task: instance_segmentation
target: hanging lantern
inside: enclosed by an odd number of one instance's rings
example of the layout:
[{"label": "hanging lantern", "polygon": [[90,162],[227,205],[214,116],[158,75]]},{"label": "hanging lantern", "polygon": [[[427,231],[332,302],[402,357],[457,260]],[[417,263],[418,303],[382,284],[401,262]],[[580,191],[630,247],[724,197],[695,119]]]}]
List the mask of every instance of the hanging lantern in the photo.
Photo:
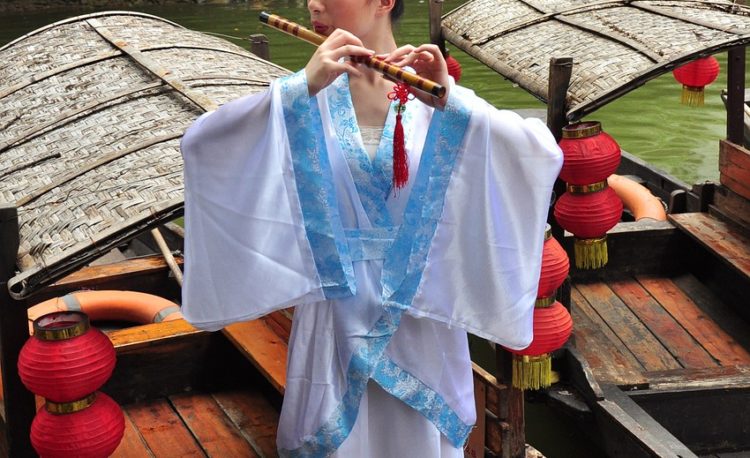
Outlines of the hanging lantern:
[{"label": "hanging lantern", "polygon": [[462,68],[460,64],[454,57],[450,55],[446,49],[445,59],[447,67],[448,74],[453,77],[456,83],[458,83],[461,77],[462,73]]},{"label": "hanging lantern", "polygon": [[551,234],[551,228],[547,224],[542,256],[542,265],[533,320],[533,340],[527,348],[519,351],[515,350],[509,350],[514,354],[512,364],[512,383],[514,387],[521,389],[538,389],[550,386],[552,382],[551,352],[561,347],[567,340],[572,330],[572,321],[568,312],[560,303],[555,301],[556,290],[561,286],[569,272],[569,263],[567,255],[564,250]]},{"label": "hanging lantern", "polygon": [[543,248],[541,272],[537,294],[538,299],[553,296],[557,288],[563,283],[569,272],[569,260],[565,251],[556,239],[552,236],[549,224],[545,232],[545,240]]},{"label": "hanging lantern", "polygon": [[691,106],[702,106],[704,103],[704,87],[715,81],[719,73],[719,64],[717,59],[713,56],[697,59],[681,66],[677,67],[673,72],[675,79],[683,85],[681,99],[681,103]]},{"label": "hanging lantern", "polygon": [[601,131],[600,122],[593,121],[573,124],[563,128],[563,138],[560,143],[564,156],[564,163],[560,175],[567,183],[567,192],[561,196],[555,204],[554,215],[560,225],[575,236],[575,264],[577,268],[588,269],[600,268],[608,263],[606,234],[620,219],[623,207],[622,202],[607,184],[607,177],[616,171],[620,161],[620,148],[612,137]]},{"label": "hanging lantern", "polygon": [[534,335],[532,343],[525,349],[518,351],[510,350],[514,354],[512,366],[513,370],[512,381],[514,387],[521,389],[538,389],[548,387],[552,384],[551,352],[563,346],[572,333],[572,319],[566,308],[552,297],[537,299],[535,304],[533,329]]},{"label": "hanging lantern", "polygon": [[49,401],[39,409],[31,425],[31,442],[33,447],[42,458],[104,458],[110,456],[118,446],[124,434],[125,423],[122,411],[117,403],[104,393],[96,392],[82,399],[67,403],[56,403]]},{"label": "hanging lantern", "polygon": [[97,329],[90,326],[88,317],[84,313],[67,311],[47,314],[36,319],[33,324],[34,336],[27,341],[20,353],[18,363],[19,375],[25,386],[34,393],[54,402],[66,402],[81,399],[99,389],[111,375],[114,368],[116,359],[114,347],[107,336]]}]

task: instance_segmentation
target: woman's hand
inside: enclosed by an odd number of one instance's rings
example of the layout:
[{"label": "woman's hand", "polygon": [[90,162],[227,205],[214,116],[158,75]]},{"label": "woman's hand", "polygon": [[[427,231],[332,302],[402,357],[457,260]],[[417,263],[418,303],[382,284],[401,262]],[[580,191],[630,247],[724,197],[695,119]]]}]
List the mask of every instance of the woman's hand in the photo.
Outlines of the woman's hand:
[{"label": "woman's hand", "polygon": [[364,48],[362,42],[354,35],[342,29],[336,29],[317,49],[306,66],[305,70],[308,86],[308,92],[311,97],[315,95],[330,84],[339,76],[345,72],[355,76],[361,76],[361,72],[356,67],[355,63],[347,59],[340,60],[349,56],[374,56],[374,51]]},{"label": "woman's hand", "polygon": [[439,49],[436,45],[428,44],[424,44],[416,48],[411,45],[406,45],[399,48],[390,53],[385,59],[386,62],[401,67],[408,66],[413,68],[418,75],[431,80],[445,87],[446,93],[442,98],[438,98],[419,90],[412,90],[413,95],[426,104],[432,106],[441,110],[445,107],[450,89],[450,82],[446,63]]}]

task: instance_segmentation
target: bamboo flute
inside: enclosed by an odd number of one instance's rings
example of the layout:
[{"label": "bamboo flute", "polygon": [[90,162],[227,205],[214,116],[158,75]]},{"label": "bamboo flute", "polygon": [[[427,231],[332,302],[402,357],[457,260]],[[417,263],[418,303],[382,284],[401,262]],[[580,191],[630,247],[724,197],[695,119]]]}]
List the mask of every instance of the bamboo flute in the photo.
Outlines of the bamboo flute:
[{"label": "bamboo flute", "polygon": [[[391,78],[405,83],[414,88],[430,94],[435,97],[440,98],[444,96],[446,91],[443,86],[433,81],[408,72],[397,66],[386,63],[377,58],[353,56],[352,60],[365,65],[378,71]],[[276,15],[265,12],[260,12],[260,21],[269,26],[317,46],[325,42],[326,36],[317,33],[298,24]]]}]

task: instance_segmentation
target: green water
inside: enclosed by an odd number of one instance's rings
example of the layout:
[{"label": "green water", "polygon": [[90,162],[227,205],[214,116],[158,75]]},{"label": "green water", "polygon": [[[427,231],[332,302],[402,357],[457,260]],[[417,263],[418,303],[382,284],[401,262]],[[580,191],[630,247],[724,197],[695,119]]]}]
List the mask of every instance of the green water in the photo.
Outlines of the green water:
[{"label": "green water", "polygon": [[[679,104],[680,88],[669,74],[656,79],[601,109],[588,118],[602,121],[604,128],[617,139],[623,148],[688,183],[706,180],[718,181],[718,141],[725,136],[725,116],[719,93],[726,84],[725,68],[726,54],[718,55],[723,70],[716,82],[707,88],[705,107],[690,108]],[[302,23],[307,21],[306,2],[301,0],[257,0],[233,5],[204,5],[186,4],[140,7],[136,10],[170,19],[188,28],[244,38],[255,33],[264,33],[270,37],[272,61],[291,69],[302,68],[311,53],[311,46],[264,27],[257,20],[257,12],[265,9]],[[472,89],[499,108],[545,108],[542,103],[463,53],[453,52],[464,68],[462,84]],[[0,45],[37,28],[62,19],[103,9],[66,8],[62,10],[48,10],[38,13],[0,13]],[[415,44],[428,41],[427,4],[424,0],[407,0],[406,14],[397,31],[398,42]],[[444,10],[449,11],[463,2],[457,0],[446,0]],[[247,41],[238,38],[236,43],[248,48]]]}]

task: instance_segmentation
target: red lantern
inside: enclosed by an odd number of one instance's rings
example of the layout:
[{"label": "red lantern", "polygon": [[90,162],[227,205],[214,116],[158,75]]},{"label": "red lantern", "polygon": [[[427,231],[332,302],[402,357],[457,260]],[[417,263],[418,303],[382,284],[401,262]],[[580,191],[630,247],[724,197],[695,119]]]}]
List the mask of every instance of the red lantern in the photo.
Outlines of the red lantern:
[{"label": "red lantern", "polygon": [[77,401],[69,403],[55,403],[48,401],[37,413],[31,425],[31,442],[37,453],[43,458],[102,458],[110,456],[118,446],[124,434],[125,423],[123,414],[118,404],[105,394],[98,392]]},{"label": "red lantern", "polygon": [[90,327],[88,317],[80,312],[55,312],[43,316],[34,321],[34,336],[26,342],[19,356],[18,364],[19,374],[24,385],[32,392],[54,402],[67,402],[81,399],[99,389],[111,375],[115,365],[116,358],[114,348],[108,337],[98,330]]},{"label": "red lantern", "polygon": [[675,79],[683,85],[681,103],[691,106],[702,106],[704,102],[704,87],[713,82],[717,77],[719,73],[719,64],[717,60],[713,55],[705,58],[700,58],[676,68],[673,72]]},{"label": "red lantern", "polygon": [[620,163],[621,157],[621,149],[614,139],[606,133],[601,131],[601,125],[597,122],[584,122],[569,126],[568,136],[564,133],[559,145],[564,154],[564,162],[560,172],[560,178],[568,184],[579,185],[586,185],[604,180],[616,171]]},{"label": "red lantern", "polygon": [[554,295],[557,288],[563,283],[569,272],[569,260],[565,251],[555,238],[551,236],[551,231],[548,227],[545,233],[545,239],[542,257],[542,264],[537,297],[544,298]]},{"label": "red lantern", "polygon": [[560,197],[555,205],[554,215],[562,227],[575,235],[575,267],[589,269],[603,267],[608,261],[606,238],[606,232],[619,221],[622,211],[622,202],[607,185],[607,177],[615,171],[620,161],[620,148],[610,136],[602,132],[600,122],[584,122],[566,126],[563,130],[563,138],[559,144],[565,157],[561,177],[568,182],[567,192]]},{"label": "red lantern", "polygon": [[514,353],[513,364],[513,373],[512,382],[514,387],[521,389],[538,389],[550,386],[552,382],[551,377],[552,373],[551,366],[551,352],[562,347],[571,335],[572,331],[572,319],[566,308],[552,297],[537,300],[534,311],[534,337],[531,344],[523,350],[510,350]]},{"label": "red lantern", "polygon": [[460,80],[462,73],[462,68],[459,62],[453,57],[449,55],[446,50],[446,57],[445,57],[447,68],[448,74],[453,77],[456,83]]}]

